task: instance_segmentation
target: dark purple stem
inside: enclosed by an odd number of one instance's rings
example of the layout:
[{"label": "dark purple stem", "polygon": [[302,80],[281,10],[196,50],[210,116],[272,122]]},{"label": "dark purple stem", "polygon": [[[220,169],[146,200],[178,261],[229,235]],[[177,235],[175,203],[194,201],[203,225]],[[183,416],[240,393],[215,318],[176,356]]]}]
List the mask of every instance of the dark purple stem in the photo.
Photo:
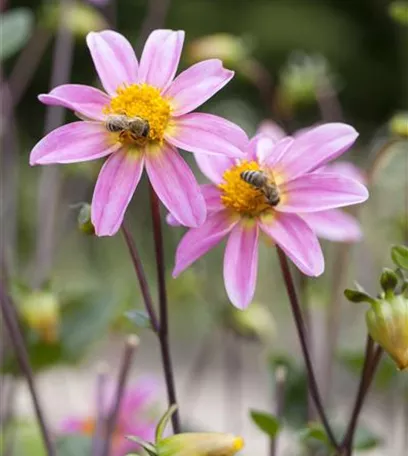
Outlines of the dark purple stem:
[{"label": "dark purple stem", "polygon": [[309,390],[327,435],[334,448],[338,449],[338,444],[332,430],[324,409],[315,376],[307,342],[307,335],[301,308],[298,300],[289,266],[285,253],[278,247],[277,248],[278,256],[285,284],[299,337],[306,368],[308,380]]},{"label": "dark purple stem", "polygon": [[[164,250],[161,223],[159,200],[153,188],[150,185],[151,201],[151,206],[153,229],[153,234],[155,246],[155,253],[159,292],[159,304],[160,322],[159,339],[168,398],[169,407],[174,404],[177,404],[176,392],[174,378],[169,342],[168,309],[165,276]],[[178,409],[172,416],[173,431],[176,435],[181,432],[180,420]]]},{"label": "dark purple stem", "polygon": [[132,335],[127,338],[122,361],[119,373],[118,381],[112,408],[107,420],[106,427],[106,438],[102,456],[109,456],[112,442],[113,435],[115,431],[116,424],[118,419],[127,381],[135,351],[139,343],[139,339],[136,335]]},{"label": "dark purple stem", "polygon": [[39,400],[34,380],[33,372],[32,372],[27,351],[25,345],[24,340],[19,327],[15,311],[11,302],[1,283],[0,285],[0,298],[1,308],[5,324],[9,333],[12,344],[14,348],[19,365],[22,372],[26,378],[33,403],[35,412],[48,456],[56,456],[56,451],[47,425],[43,413]]},{"label": "dark purple stem", "polygon": [[154,307],[144,268],[134,241],[132,236],[125,223],[123,223],[121,229],[130,254],[135,271],[137,276],[144,301],[147,313],[148,313],[153,331],[159,335],[160,327]]},{"label": "dark purple stem", "polygon": [[355,402],[347,430],[345,436],[341,445],[341,449],[345,452],[345,456],[351,456],[352,452],[354,436],[357,427],[358,419],[371,384],[383,352],[382,348],[378,346],[374,352],[374,343],[370,336],[368,336],[367,340],[365,356],[360,382]]}]

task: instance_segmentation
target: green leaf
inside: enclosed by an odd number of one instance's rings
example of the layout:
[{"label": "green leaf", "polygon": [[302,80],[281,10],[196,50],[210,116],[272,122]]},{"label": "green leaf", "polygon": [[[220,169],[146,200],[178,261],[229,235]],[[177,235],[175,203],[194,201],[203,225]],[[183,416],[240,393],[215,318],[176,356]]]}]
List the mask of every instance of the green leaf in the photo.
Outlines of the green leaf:
[{"label": "green leaf", "polygon": [[91,454],[91,443],[92,441],[90,437],[77,434],[79,435],[70,435],[64,436],[59,438],[56,443],[57,451],[57,456],[85,456]]},{"label": "green leaf", "polygon": [[356,431],[354,441],[354,449],[360,451],[365,451],[373,449],[380,445],[382,441],[380,438],[366,428],[358,428]]},{"label": "green leaf", "polygon": [[391,250],[391,257],[396,266],[402,269],[408,270],[408,247],[401,245],[397,245],[399,246],[393,246]]},{"label": "green leaf", "polygon": [[151,321],[149,316],[146,311],[138,310],[133,310],[125,313],[125,315],[130,321],[132,323],[138,328],[147,329],[151,329],[152,327]]},{"label": "green leaf", "polygon": [[275,438],[279,432],[281,428],[281,424],[278,418],[268,413],[258,411],[254,410],[251,410],[250,414],[253,421],[261,431],[262,431],[272,438]]},{"label": "green leaf", "polygon": [[366,293],[362,291],[347,289],[344,292],[345,297],[350,301],[354,303],[360,303],[362,302],[373,303],[375,302],[374,298],[373,298]]},{"label": "green leaf", "polygon": [[162,436],[165,429],[171,417],[176,411],[178,407],[177,404],[173,404],[167,411],[160,420],[157,426],[155,434],[155,439],[156,445],[162,438]]},{"label": "green leaf", "polygon": [[301,429],[298,435],[300,439],[304,441],[316,440],[317,441],[323,443],[326,447],[331,448],[332,446],[325,431],[323,427],[320,423],[310,423],[307,428]]},{"label": "green leaf", "polygon": [[394,292],[395,289],[398,284],[398,278],[395,272],[392,270],[388,268],[384,268],[380,278],[380,282],[381,286],[385,293],[390,293]]},{"label": "green leaf", "polygon": [[0,60],[3,61],[17,52],[24,46],[31,34],[34,20],[33,19],[33,15],[30,9],[26,8],[16,8],[12,10],[2,13],[0,17]]}]

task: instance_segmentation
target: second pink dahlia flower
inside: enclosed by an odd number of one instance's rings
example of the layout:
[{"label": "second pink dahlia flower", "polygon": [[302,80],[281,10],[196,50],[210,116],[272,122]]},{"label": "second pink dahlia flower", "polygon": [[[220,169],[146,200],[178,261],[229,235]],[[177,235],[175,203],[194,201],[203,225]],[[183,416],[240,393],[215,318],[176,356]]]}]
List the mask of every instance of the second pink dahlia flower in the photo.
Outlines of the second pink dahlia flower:
[{"label": "second pink dahlia flower", "polygon": [[[333,123],[319,126],[300,134],[296,138],[286,137],[277,142],[262,134],[256,136],[244,151],[245,159],[234,159],[223,157],[196,156],[200,168],[213,183],[201,186],[206,201],[208,214],[206,222],[199,228],[190,229],[183,237],[177,249],[173,275],[177,276],[228,235],[224,259],[224,281],[229,299],[238,308],[245,308],[252,300],[255,290],[258,262],[258,243],[262,232],[281,248],[303,273],[310,276],[319,276],[324,270],[324,259],[316,234],[303,218],[304,213],[317,213],[321,211],[363,202],[368,198],[368,191],[360,182],[336,173],[324,172],[319,169],[329,161],[338,157],[350,147],[357,137],[357,133],[349,124]],[[274,206],[268,203],[263,192],[243,180],[242,175],[246,171],[261,171],[267,174],[270,182],[279,194],[280,201]],[[168,220],[172,225],[182,222],[170,216]]]}]

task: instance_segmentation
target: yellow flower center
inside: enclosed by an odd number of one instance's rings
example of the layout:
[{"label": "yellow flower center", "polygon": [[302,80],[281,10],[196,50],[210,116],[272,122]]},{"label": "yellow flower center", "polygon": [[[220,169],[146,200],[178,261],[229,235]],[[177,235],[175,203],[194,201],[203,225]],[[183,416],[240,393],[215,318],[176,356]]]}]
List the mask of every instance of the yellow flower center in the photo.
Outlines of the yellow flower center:
[{"label": "yellow flower center", "polygon": [[[238,164],[224,172],[223,177],[223,182],[217,186],[221,191],[221,200],[225,207],[233,210],[245,216],[251,217],[255,217],[267,211],[271,211],[273,207],[268,201],[263,190],[245,181],[240,175],[245,171],[261,171],[260,165],[254,161],[241,160]],[[265,173],[271,185],[274,185],[275,180],[270,170],[262,169],[262,172]]]},{"label": "yellow flower center", "polygon": [[161,96],[159,89],[145,84],[134,84],[127,86],[118,88],[116,96],[112,98],[109,105],[105,106],[104,113],[114,115],[124,115],[130,118],[139,117],[148,123],[149,129],[147,137],[136,140],[129,133],[125,132],[119,135],[119,140],[128,145],[143,145],[148,140],[162,143],[165,131],[169,121],[171,113],[171,108],[169,102]]}]

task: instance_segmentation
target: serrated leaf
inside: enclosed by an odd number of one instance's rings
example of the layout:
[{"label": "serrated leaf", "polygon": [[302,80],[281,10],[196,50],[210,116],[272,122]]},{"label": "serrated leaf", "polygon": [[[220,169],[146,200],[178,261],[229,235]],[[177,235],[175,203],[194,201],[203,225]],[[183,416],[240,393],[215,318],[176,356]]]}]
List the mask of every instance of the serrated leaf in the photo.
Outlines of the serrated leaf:
[{"label": "serrated leaf", "polygon": [[251,410],[250,414],[253,421],[262,432],[266,433],[270,437],[274,439],[279,432],[281,428],[281,424],[278,418],[268,413],[263,412],[254,410]]},{"label": "serrated leaf", "polygon": [[399,246],[393,246],[391,250],[391,257],[396,266],[402,269],[408,270],[408,247],[401,245],[397,245]]},{"label": "serrated leaf", "polygon": [[16,8],[15,9],[2,13],[0,19],[0,60],[3,61],[17,52],[24,46],[29,37],[30,37],[33,25],[33,14],[29,8]]},{"label": "serrated leaf", "polygon": [[133,310],[125,313],[125,315],[137,328],[150,329],[152,328],[152,326],[150,318],[146,311],[138,310]]}]

